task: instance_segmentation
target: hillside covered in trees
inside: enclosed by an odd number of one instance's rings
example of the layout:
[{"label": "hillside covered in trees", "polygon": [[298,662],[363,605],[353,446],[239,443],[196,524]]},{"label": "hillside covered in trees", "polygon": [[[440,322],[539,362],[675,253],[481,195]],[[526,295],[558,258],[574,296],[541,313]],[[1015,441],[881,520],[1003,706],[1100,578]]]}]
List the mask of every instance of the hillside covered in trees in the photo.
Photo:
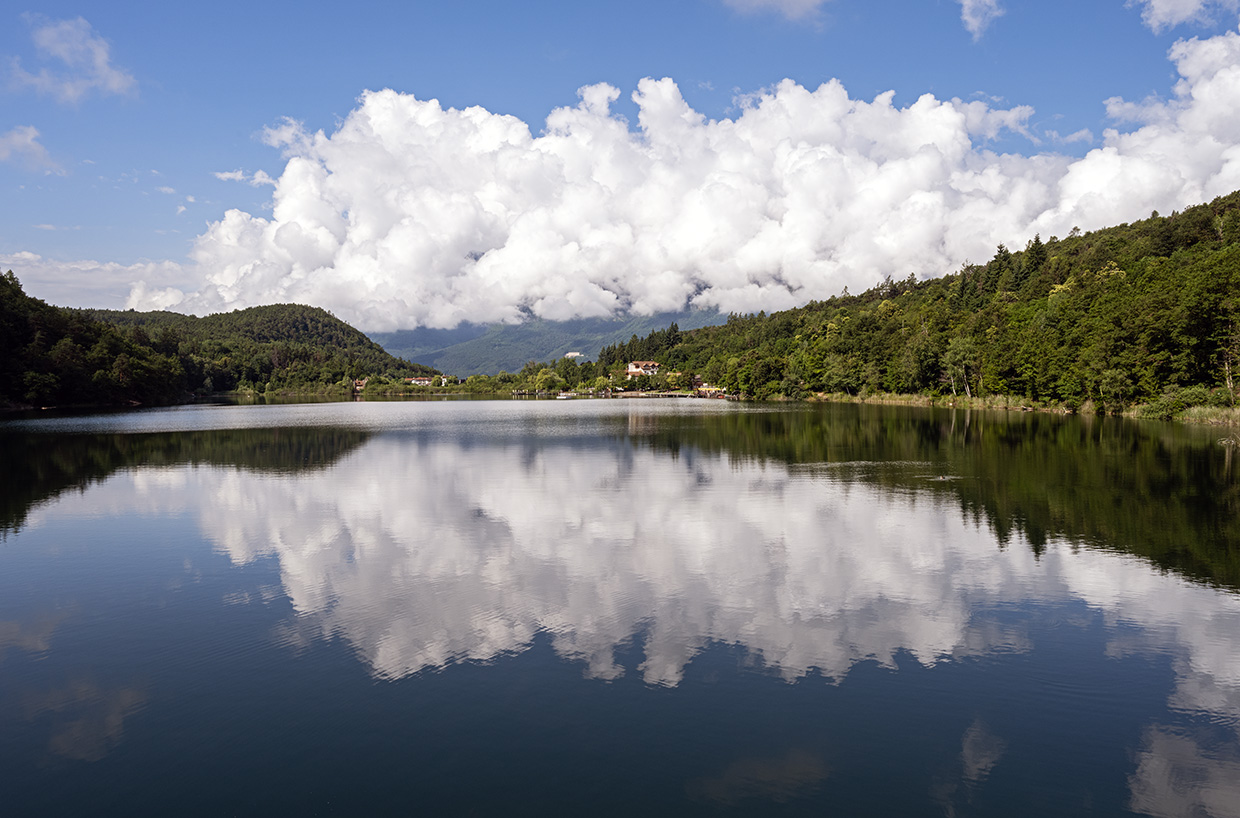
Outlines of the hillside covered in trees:
[{"label": "hillside covered in trees", "polygon": [[260,390],[322,388],[357,377],[383,373],[394,377],[433,373],[431,369],[394,358],[360,332],[321,309],[296,305],[263,306],[200,318],[165,312],[146,313],[58,308],[25,294],[12,271],[0,277],[0,384],[0,406],[167,404],[182,401],[193,395],[247,388]]},{"label": "hillside covered in trees", "polygon": [[679,333],[675,327],[602,350],[598,364],[610,369],[627,360],[658,360],[666,371],[689,373],[728,390],[755,398],[801,398],[820,393],[859,395],[878,393],[979,396],[1006,395],[1034,404],[1053,404],[1075,409],[1090,401],[1097,410],[1116,411],[1135,402],[1171,400],[1181,391],[1193,402],[1234,405],[1240,353],[1240,196],[1238,192],[1180,212],[1083,234],[1075,228],[1068,237],[1033,238],[1022,251],[1012,252],[1000,244],[993,258],[941,278],[886,280],[860,295],[845,294],[780,313],[730,316],[726,324]]},{"label": "hillside covered in trees", "polygon": [[88,317],[125,328],[167,348],[175,342],[179,355],[188,363],[187,374],[190,385],[207,392],[240,389],[298,389],[379,375],[395,378],[438,374],[433,368],[394,357],[360,331],[320,308],[294,304],[275,304],[198,317],[169,312],[145,312],[97,310],[83,311]]}]

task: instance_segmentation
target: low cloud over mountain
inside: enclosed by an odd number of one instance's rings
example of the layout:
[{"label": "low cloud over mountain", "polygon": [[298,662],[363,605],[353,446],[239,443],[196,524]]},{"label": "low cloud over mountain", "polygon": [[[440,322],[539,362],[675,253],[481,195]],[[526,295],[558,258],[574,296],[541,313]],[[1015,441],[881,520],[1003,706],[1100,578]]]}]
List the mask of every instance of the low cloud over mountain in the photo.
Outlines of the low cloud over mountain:
[{"label": "low cloud over mountain", "polygon": [[1202,201],[1240,188],[1240,34],[1231,32],[1210,39],[1181,41],[1169,52],[1180,78],[1171,100],[1105,101],[1111,117],[1129,130],[1107,130],[1086,156],[998,154],[986,146],[1006,131],[1034,137],[1031,109],[924,96],[905,108],[894,105],[892,92],[867,101],[853,98],[837,80],[812,90],[789,80],[741,101],[735,119],[708,120],[688,106],[672,79],[643,79],[632,96],[640,112],[633,126],[611,110],[621,91],[605,84],[582,87],[578,106],[553,110],[539,136],[520,120],[475,107],[457,110],[390,90],[365,93],[334,133],[312,132],[289,120],[264,134],[287,158],[267,215],[230,210],[196,239],[193,254],[201,284],[183,290],[140,281],[129,295],[129,306],[204,312],[287,300],[319,305],[368,330],[454,326],[461,322],[514,322],[531,315],[549,319],[680,310],[688,306],[744,311],[780,309],[872,284],[884,276],[936,276],[990,257],[996,245],[1118,223]]}]

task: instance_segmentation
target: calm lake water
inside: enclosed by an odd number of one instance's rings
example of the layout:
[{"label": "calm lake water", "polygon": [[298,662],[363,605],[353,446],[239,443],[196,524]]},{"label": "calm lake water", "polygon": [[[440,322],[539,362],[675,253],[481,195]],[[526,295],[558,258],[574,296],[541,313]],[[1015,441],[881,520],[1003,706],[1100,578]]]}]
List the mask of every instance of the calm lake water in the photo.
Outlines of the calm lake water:
[{"label": "calm lake water", "polygon": [[383,402],[272,406],[208,406],[0,423],[0,811],[5,815],[545,815],[1240,816],[1240,466],[1218,431],[1122,421],[887,407],[743,405],[718,401]]}]

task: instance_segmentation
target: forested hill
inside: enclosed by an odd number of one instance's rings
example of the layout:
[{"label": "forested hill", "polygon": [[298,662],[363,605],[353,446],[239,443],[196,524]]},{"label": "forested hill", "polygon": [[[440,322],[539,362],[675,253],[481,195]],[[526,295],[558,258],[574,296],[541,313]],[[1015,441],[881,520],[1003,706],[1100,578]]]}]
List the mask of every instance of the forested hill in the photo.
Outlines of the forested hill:
[{"label": "forested hill", "polygon": [[198,317],[169,312],[145,312],[101,310],[79,310],[85,317],[121,327],[161,349],[176,349],[186,368],[189,385],[207,392],[242,388],[267,389],[298,389],[376,375],[400,377],[437,373],[434,369],[394,357],[360,331],[320,308],[294,304],[275,304]]},{"label": "forested hill", "polygon": [[196,394],[250,387],[258,390],[323,388],[368,375],[408,376],[433,373],[431,369],[392,357],[358,331],[320,309],[295,305],[266,306],[200,318],[165,312],[145,313],[58,308],[25,294],[11,270],[0,279],[0,406],[156,404],[176,403]]},{"label": "forested hill", "polygon": [[240,338],[256,343],[279,342],[295,342],[327,347],[380,350],[365,334],[320,308],[294,304],[276,304],[199,317],[164,311],[148,312],[105,310],[76,310],[93,319],[124,326],[142,326],[149,332],[164,328],[197,338],[221,341]]},{"label": "forested hill", "polygon": [[1000,245],[992,259],[940,278],[887,280],[859,295],[845,294],[780,313],[730,316],[725,325],[677,333],[666,331],[604,349],[598,362],[606,366],[633,359],[653,360],[749,397],[802,397],[816,393],[889,393],[980,396],[1001,395],[1077,408],[1088,401],[1110,410],[1191,389],[1196,402],[1234,403],[1234,382],[1240,362],[1240,196],[1238,192],[1180,212],[1083,234],[1074,229],[1068,237],[1036,238],[1018,253]]}]

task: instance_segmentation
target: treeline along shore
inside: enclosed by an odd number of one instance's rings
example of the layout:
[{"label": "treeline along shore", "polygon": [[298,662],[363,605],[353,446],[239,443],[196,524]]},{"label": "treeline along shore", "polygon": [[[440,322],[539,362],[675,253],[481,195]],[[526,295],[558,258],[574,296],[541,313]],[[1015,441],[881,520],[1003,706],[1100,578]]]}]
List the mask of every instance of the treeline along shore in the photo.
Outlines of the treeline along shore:
[{"label": "treeline along shore", "polygon": [[[168,313],[61,309],[25,295],[12,271],[0,280],[0,337],[6,351],[0,399],[11,406],[177,402],[197,394],[225,391],[352,391],[364,379],[364,394],[402,394],[445,390],[481,393],[690,389],[703,384],[749,399],[865,399],[912,400],[1118,413],[1139,405],[1147,416],[1170,417],[1197,406],[1199,418],[1233,418],[1240,364],[1240,191],[1179,212],[1085,233],[1074,228],[1067,237],[1036,237],[1016,251],[1000,245],[990,260],[941,277],[886,279],[862,294],[848,293],[781,312],[730,316],[725,324],[681,332],[676,325],[602,349],[595,362],[568,358],[526,364],[519,372],[494,375],[454,373],[452,377],[390,355],[362,333],[318,308],[278,304],[198,318]],[[629,361],[658,362],[659,373],[627,380]],[[429,386],[409,382],[422,376],[434,378]]]}]

